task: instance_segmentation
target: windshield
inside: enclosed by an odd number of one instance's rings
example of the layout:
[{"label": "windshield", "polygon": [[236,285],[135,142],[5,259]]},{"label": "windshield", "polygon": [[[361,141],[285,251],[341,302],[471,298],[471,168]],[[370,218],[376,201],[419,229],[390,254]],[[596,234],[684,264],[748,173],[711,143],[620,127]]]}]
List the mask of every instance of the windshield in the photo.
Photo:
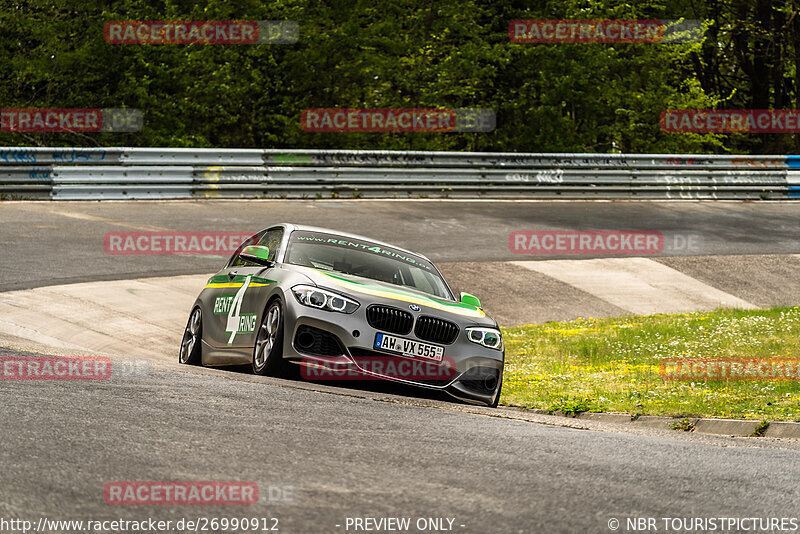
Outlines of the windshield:
[{"label": "windshield", "polygon": [[367,241],[324,233],[298,230],[291,234],[285,262],[291,264],[367,278],[413,289],[441,298],[452,300],[452,296],[438,272],[430,262],[418,256],[386,246]]}]

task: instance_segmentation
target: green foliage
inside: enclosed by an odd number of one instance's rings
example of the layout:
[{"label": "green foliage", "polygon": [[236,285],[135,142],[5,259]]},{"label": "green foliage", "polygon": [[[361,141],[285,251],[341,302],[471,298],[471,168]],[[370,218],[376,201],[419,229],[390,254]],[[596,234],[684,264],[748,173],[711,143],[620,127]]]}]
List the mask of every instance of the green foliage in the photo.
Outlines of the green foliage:
[{"label": "green foliage", "polygon": [[577,414],[590,411],[591,405],[591,399],[586,398],[568,397],[570,398],[563,399],[557,404],[553,406],[553,410],[561,411],[570,414]]},{"label": "green foliage", "polygon": [[769,426],[770,422],[768,421],[762,421],[758,423],[758,424],[751,435],[751,437],[760,437],[764,436]]},{"label": "green foliage", "polygon": [[680,431],[689,432],[693,431],[695,427],[693,423],[687,418],[685,418],[671,424],[671,429]]},{"label": "green foliage", "polygon": [[[0,106],[5,107],[130,107],[144,110],[145,126],[141,132],[124,134],[0,133],[1,145],[98,145],[216,147],[282,147],[563,152],[730,152],[787,151],[793,142],[790,136],[668,134],[659,130],[659,114],[665,109],[762,106],[791,107],[798,99],[795,75],[795,31],[776,32],[776,28],[795,28],[790,1],[735,2],[642,0],[634,4],[621,1],[552,0],[535,4],[513,0],[444,0],[432,3],[407,0],[365,1],[280,0],[275,2],[203,0],[194,3],[184,0],[13,0],[0,7],[0,62]],[[491,133],[307,133],[300,128],[300,111],[313,107],[394,107],[491,108],[497,112],[497,129]],[[508,23],[514,19],[677,18],[706,20],[706,40],[702,43],[668,44],[515,44],[508,41]],[[300,41],[291,45],[109,45],[103,40],[103,23],[114,19],[157,20],[294,20],[300,24]]]}]

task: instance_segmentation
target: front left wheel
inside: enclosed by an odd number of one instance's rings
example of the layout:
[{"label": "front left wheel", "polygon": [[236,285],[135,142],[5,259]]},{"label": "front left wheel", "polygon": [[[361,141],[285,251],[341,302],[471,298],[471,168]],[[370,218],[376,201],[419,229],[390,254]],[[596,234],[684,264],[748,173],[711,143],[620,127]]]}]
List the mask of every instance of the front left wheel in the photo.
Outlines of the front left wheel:
[{"label": "front left wheel", "polygon": [[188,321],[181,344],[179,356],[179,363],[183,364],[196,365],[201,363],[202,316],[201,310],[198,306],[192,312]]},{"label": "front left wheel", "polygon": [[263,316],[258,332],[253,355],[252,368],[255,375],[270,375],[275,376],[280,374],[284,367],[283,354],[283,310],[281,300],[277,298],[270,302]]},{"label": "front left wheel", "polygon": [[503,368],[501,368],[499,372],[499,376],[497,380],[497,383],[494,396],[492,401],[489,405],[489,407],[494,408],[498,406],[502,391],[503,379]]}]

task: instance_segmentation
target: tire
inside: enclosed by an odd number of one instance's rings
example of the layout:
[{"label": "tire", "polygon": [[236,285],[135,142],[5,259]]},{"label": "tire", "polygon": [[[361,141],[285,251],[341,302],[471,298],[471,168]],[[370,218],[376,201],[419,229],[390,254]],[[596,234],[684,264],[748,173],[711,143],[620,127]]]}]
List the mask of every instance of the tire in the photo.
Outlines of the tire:
[{"label": "tire", "polygon": [[252,362],[252,369],[254,374],[259,375],[280,376],[285,367],[285,363],[283,359],[283,332],[284,320],[282,302],[278,297],[269,302],[263,314],[256,338]]},{"label": "tire", "polygon": [[503,380],[503,369],[501,369],[499,374],[497,387],[495,391],[496,391],[496,395],[494,398],[493,402],[488,405],[489,407],[494,408],[498,407],[499,400],[501,396]]},{"label": "tire", "polygon": [[202,325],[202,313],[200,308],[196,306],[191,313],[184,334],[181,344],[179,355],[179,363],[191,365],[199,365],[201,361]]}]

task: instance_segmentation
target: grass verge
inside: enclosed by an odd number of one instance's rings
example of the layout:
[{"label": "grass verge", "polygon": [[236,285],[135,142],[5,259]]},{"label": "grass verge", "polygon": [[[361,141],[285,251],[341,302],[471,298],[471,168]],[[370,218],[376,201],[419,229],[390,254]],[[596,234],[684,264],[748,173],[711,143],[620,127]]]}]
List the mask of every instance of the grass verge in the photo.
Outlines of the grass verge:
[{"label": "grass verge", "polygon": [[573,412],[618,412],[643,415],[661,415],[681,417],[710,417],[800,421],[800,381],[665,381],[660,374],[662,360],[666,358],[775,358],[800,359],[800,307],[758,310],[720,310],[706,313],[668,314],[602,319],[587,319],[503,329],[506,351],[502,404],[506,405]]}]

